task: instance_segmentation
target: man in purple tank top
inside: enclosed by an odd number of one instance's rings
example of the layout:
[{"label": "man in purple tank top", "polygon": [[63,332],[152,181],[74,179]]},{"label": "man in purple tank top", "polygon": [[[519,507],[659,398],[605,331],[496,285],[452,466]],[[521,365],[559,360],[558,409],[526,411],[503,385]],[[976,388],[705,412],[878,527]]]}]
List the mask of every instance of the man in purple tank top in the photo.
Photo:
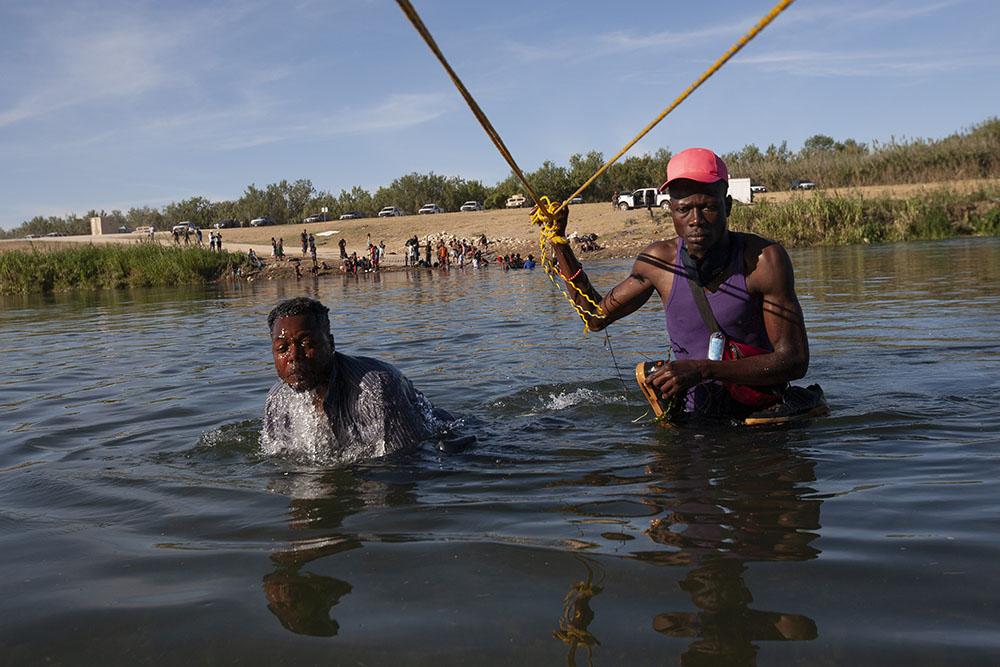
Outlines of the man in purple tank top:
[{"label": "man in purple tank top", "polygon": [[[670,159],[664,186],[670,194],[669,208],[677,238],[651,243],[638,256],[628,277],[603,296],[594,288],[564,237],[568,211],[564,207],[554,224],[553,253],[575,303],[584,310],[587,328],[596,331],[642,307],[656,291],[664,306],[674,359],[646,377],[644,391],[650,399],[684,398],[687,411],[717,416],[746,417],[757,409],[735,400],[725,386],[780,387],[805,375],[809,362],[808,342],[789,257],[781,245],[755,235],[728,231],[727,221],[733,202],[728,193],[728,172],[725,163],[710,150],[691,147]],[[703,292],[720,330],[730,340],[758,348],[756,355],[724,360],[708,360],[710,329],[695,297],[695,289]]]}]

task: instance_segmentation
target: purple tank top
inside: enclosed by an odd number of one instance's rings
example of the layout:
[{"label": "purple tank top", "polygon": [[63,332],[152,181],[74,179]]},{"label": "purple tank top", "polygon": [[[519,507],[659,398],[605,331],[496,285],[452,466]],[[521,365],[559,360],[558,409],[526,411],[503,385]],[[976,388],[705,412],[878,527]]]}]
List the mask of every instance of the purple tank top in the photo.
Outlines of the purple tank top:
[{"label": "purple tank top", "polygon": [[[715,292],[706,293],[707,300],[721,329],[730,339],[769,350],[773,349],[764,326],[761,299],[759,295],[750,295],[746,287],[744,260],[744,235],[737,232],[729,232],[730,244],[729,262],[725,272],[726,278]],[[678,239],[675,263],[679,270],[675,273],[665,308],[667,327],[675,359],[707,359],[708,353],[709,331],[697,308],[680,255],[683,240]],[[719,383],[712,382],[696,386],[688,392],[686,407],[690,410],[731,413],[740,411],[735,401],[731,401]]]}]

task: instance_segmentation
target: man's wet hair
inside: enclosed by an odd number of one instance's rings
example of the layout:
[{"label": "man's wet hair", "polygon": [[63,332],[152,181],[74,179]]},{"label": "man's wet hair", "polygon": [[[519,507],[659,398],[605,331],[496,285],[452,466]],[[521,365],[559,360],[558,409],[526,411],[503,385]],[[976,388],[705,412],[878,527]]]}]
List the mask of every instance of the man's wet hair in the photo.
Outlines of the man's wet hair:
[{"label": "man's wet hair", "polygon": [[287,317],[306,315],[311,316],[323,332],[332,337],[329,316],[329,309],[319,301],[305,297],[297,297],[281,301],[270,313],[267,320],[269,331],[273,332],[273,325],[276,320]]}]

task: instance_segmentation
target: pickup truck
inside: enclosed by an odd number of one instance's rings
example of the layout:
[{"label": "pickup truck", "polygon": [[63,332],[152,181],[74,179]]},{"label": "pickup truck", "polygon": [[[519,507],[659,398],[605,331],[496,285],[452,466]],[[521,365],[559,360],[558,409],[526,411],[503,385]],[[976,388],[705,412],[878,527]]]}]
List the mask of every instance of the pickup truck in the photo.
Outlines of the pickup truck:
[{"label": "pickup truck", "polygon": [[[642,188],[630,193],[619,193],[614,203],[618,209],[623,211],[635,208],[648,208],[655,207],[668,208],[669,194],[656,188]],[[752,203],[752,195],[751,180],[747,178],[730,178],[728,184],[728,194],[736,201],[747,203]]]},{"label": "pickup truck", "polygon": [[668,203],[670,198],[668,193],[660,193],[657,188],[643,188],[635,190],[631,193],[621,193],[617,195],[616,206],[619,210],[625,211],[635,208],[668,207]]}]

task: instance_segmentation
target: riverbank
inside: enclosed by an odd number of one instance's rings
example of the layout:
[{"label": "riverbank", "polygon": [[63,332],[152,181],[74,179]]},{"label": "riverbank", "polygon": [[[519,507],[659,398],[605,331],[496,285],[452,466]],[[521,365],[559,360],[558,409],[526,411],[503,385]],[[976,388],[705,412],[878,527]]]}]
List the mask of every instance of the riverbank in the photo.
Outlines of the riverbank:
[{"label": "riverbank", "polygon": [[[955,218],[953,227],[938,225],[938,238],[990,232],[977,226],[977,219],[1000,206],[1000,179],[974,179],[942,183],[756,194],[753,205],[736,204],[732,221],[734,230],[757,232],[791,247],[852,243],[929,238],[918,225],[921,211],[935,220]],[[528,208],[404,216],[393,218],[372,218],[272,227],[231,229],[222,231],[229,248],[236,244],[244,253],[250,246],[264,258],[270,255],[270,237],[282,238],[287,256],[298,255],[300,234],[303,229],[316,236],[318,258],[339,263],[339,239],[344,238],[348,252],[363,253],[369,241],[386,244],[387,264],[403,263],[404,242],[416,234],[421,243],[487,237],[489,252],[496,255],[538,253],[538,228],[530,224]],[[578,204],[571,207],[567,233],[581,235],[596,234],[600,250],[586,255],[592,258],[631,258],[652,241],[675,236],[667,211],[642,209],[619,211],[608,202]],[[887,229],[879,235],[870,226],[866,235],[849,234],[850,225],[862,227],[869,219],[887,227],[901,223],[899,231]]]},{"label": "riverbank", "polygon": [[[739,231],[750,231],[793,247],[853,244],[1000,234],[1000,179],[981,179],[928,184],[756,194],[754,204],[735,204],[730,227]],[[369,241],[386,245],[385,269],[402,268],[405,241],[415,235],[423,245],[453,239],[475,241],[486,236],[489,255],[538,254],[538,228],[530,224],[527,208],[351,220],[254,228],[225,229],[221,233],[227,251],[245,253],[250,249],[266,261],[264,270],[240,269],[241,279],[279,279],[295,277],[295,261],[275,262],[271,260],[271,238],[282,240],[287,258],[300,258],[300,234],[304,230],[316,237],[318,261],[331,268],[318,270],[320,275],[340,272],[339,239],[344,239],[348,251],[363,255]],[[652,241],[674,237],[673,226],[665,209],[619,211],[606,202],[575,205],[570,208],[569,235],[596,235],[599,250],[581,255],[590,259],[633,257]],[[16,250],[34,250],[113,243],[151,246],[145,234],[118,234],[92,237],[86,236],[0,241],[0,256]],[[174,245],[168,232],[158,232],[154,240],[164,247]],[[40,283],[26,263],[21,271],[29,272],[28,283]],[[94,285],[82,279],[80,286],[99,287],[108,284],[103,280]],[[312,263],[308,260],[303,265],[303,273]]]}]

